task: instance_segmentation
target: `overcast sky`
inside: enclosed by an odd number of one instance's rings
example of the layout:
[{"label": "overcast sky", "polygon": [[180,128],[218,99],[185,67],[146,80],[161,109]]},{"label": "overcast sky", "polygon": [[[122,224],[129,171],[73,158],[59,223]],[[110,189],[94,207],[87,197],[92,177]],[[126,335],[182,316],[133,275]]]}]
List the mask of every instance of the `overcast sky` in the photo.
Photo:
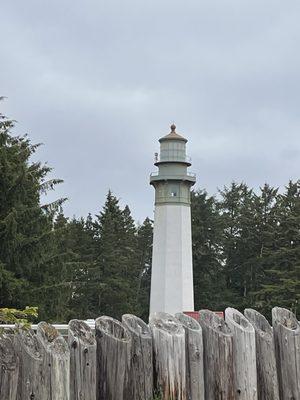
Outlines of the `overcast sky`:
[{"label": "overcast sky", "polygon": [[154,190],[149,186],[149,173],[154,170],[153,155],[158,149],[158,139],[169,132],[169,123],[176,122],[178,132],[189,138],[188,151],[194,162],[190,170],[197,173],[197,187],[206,188],[211,195],[233,180],[244,181],[256,189],[265,182],[282,187],[291,179],[300,178],[300,0],[117,0],[47,0],[2,0],[1,4],[0,79],[0,94],[9,97],[0,107],[5,114],[18,120],[17,133],[28,133],[33,142],[43,142],[44,146],[38,151],[38,158],[54,167],[54,175],[65,181],[50,199],[61,196],[70,198],[64,209],[67,215],[86,216],[88,212],[97,213],[103,204],[109,187],[120,199],[122,205],[129,204],[135,218],[141,221],[147,216],[153,217]]}]

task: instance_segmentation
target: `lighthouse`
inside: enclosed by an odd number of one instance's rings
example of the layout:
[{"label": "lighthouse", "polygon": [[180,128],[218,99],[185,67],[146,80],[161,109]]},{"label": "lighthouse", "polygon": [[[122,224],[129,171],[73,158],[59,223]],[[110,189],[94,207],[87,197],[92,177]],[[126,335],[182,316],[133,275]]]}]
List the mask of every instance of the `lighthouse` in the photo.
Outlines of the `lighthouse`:
[{"label": "lighthouse", "polygon": [[187,139],[176,132],[176,126],[172,124],[170,133],[160,139],[160,154],[155,153],[155,161],[154,165],[158,167],[158,171],[154,172],[150,175],[150,184],[155,188],[155,205],[152,263],[150,313],[162,311],[172,314],[179,312],[194,311],[193,275],[190,194],[190,190],[196,181],[195,175],[187,170],[191,165],[191,160],[186,154],[186,147]]}]

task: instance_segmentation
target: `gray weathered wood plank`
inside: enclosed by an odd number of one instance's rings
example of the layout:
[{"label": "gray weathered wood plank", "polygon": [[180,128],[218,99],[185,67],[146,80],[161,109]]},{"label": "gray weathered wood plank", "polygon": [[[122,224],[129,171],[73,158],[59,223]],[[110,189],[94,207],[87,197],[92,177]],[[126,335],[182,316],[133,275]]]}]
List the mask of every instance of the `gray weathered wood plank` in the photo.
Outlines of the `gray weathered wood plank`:
[{"label": "gray weathered wood plank", "polygon": [[65,340],[53,326],[45,322],[39,322],[37,329],[37,337],[40,343],[41,348],[43,352],[43,365],[45,376],[45,380],[48,386],[48,391],[46,400],[70,400],[70,385],[69,381],[70,377],[70,355],[68,346]]},{"label": "gray weathered wood plank", "polygon": [[103,316],[96,319],[95,323],[97,346],[97,400],[130,400],[129,387],[130,355],[131,353],[131,335],[121,322],[109,317]]},{"label": "gray weathered wood plank", "polygon": [[132,396],[132,400],[153,400],[153,347],[151,329],[139,318],[130,314],[126,314],[122,316],[122,323],[130,333],[132,338],[131,357],[130,377],[129,377]]},{"label": "gray weathered wood plank", "polygon": [[156,389],[162,396],[162,400],[187,400],[186,379],[186,365],[185,332],[181,323],[175,318],[169,314],[160,312],[152,314],[150,317],[149,325],[151,329],[153,337],[154,359],[155,365],[156,385]]},{"label": "gray weathered wood plank", "polygon": [[200,310],[199,322],[202,328],[203,336],[204,358],[205,399],[206,400],[235,400],[234,388],[233,365],[233,336],[228,326],[224,320],[211,311],[207,310]]},{"label": "gray weathered wood plank", "polygon": [[255,330],[256,344],[257,377],[258,393],[258,400],[279,400],[279,395],[277,371],[276,364],[274,340],[272,328],[266,318],[261,314],[255,310],[251,309],[245,309],[244,313],[246,318],[250,321]]},{"label": "gray weathered wood plank", "polygon": [[227,308],[225,311],[225,319],[232,332],[233,336],[234,373],[236,399],[247,400],[257,400],[257,379],[256,356],[256,350],[255,331],[250,322],[246,319],[244,315],[237,310],[232,308]]},{"label": "gray weathered wood plank", "polygon": [[85,322],[78,320],[72,320],[69,322],[68,341],[70,352],[70,400],[96,400],[96,339],[91,329]]},{"label": "gray weathered wood plank", "polygon": [[49,376],[46,371],[43,360],[45,354],[38,339],[33,330],[20,330],[16,335],[15,343],[20,361],[17,400],[30,399],[48,399],[49,385]]},{"label": "gray weathered wood plank", "polygon": [[0,333],[0,400],[16,400],[17,396],[18,379],[19,367],[19,360],[16,353],[14,344],[14,340],[13,335],[10,334]]},{"label": "gray weathered wood plank", "polygon": [[281,400],[296,400],[300,399],[300,325],[292,312],[286,309],[278,307],[272,309],[272,320],[274,335],[277,365],[280,396]]},{"label": "gray weathered wood plank", "polygon": [[185,330],[186,352],[186,366],[187,388],[188,399],[193,400],[205,400],[204,372],[203,347],[202,329],[199,323],[193,318],[183,313],[177,313],[175,316],[182,324]]}]

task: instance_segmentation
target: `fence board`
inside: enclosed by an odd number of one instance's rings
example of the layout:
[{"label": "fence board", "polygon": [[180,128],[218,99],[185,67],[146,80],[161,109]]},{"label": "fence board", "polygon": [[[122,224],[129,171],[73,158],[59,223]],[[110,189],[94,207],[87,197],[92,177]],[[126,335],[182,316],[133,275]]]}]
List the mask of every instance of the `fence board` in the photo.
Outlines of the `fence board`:
[{"label": "fence board", "polygon": [[48,387],[47,396],[45,400],[70,400],[70,386],[69,382],[70,370],[70,352],[66,341],[53,326],[45,322],[39,322],[37,329],[37,337],[41,346],[41,351],[43,351],[43,366],[45,377],[45,381]]},{"label": "fence board", "polygon": [[131,387],[132,400],[153,400],[153,351],[152,336],[150,328],[139,318],[133,315],[126,314],[122,316],[122,323],[127,328],[131,335],[132,339],[131,355],[130,378],[130,389]]},{"label": "fence board", "polygon": [[186,381],[186,366],[185,361],[186,357],[185,344],[185,332],[181,323],[171,315],[166,313],[160,312],[160,313],[151,314],[149,323],[153,336],[154,359],[156,383],[156,389],[162,396],[162,400],[187,400]]},{"label": "fence board", "polygon": [[234,371],[235,389],[237,399],[246,400],[257,400],[257,380],[256,357],[256,353],[255,332],[253,327],[249,321],[238,310],[231,308],[227,308],[225,311],[225,320],[232,332],[233,336]]},{"label": "fence board", "polygon": [[131,337],[128,331],[121,322],[109,317],[104,316],[96,319],[95,327],[96,329],[97,351],[97,400],[130,400],[128,384],[128,378],[130,367]]},{"label": "fence board", "polygon": [[203,344],[202,329],[199,323],[195,319],[190,316],[186,315],[182,313],[177,313],[175,316],[182,324],[185,330],[186,352],[186,367],[187,387],[187,391],[188,399],[193,400],[205,400],[204,374],[203,359]]},{"label": "fence board", "polygon": [[200,310],[200,315],[199,322],[202,328],[203,335],[204,359],[205,398],[207,400],[234,400],[233,359],[233,338],[230,330],[224,320],[211,311],[207,310]]},{"label": "fence board", "polygon": [[247,318],[255,329],[256,347],[257,374],[258,396],[258,400],[279,400],[279,395],[277,371],[276,364],[274,338],[272,328],[264,316],[258,312],[252,309],[245,309],[244,313]]},{"label": "fence board", "polygon": [[272,311],[272,320],[274,335],[279,384],[279,388],[281,400],[295,400],[300,399],[300,326],[294,314],[288,310],[280,307],[275,307]]},{"label": "fence board", "polygon": [[72,320],[69,322],[68,341],[70,352],[70,400],[95,400],[96,396],[96,339],[90,327],[85,322],[78,320]]},{"label": "fence board", "polygon": [[17,355],[15,351],[13,335],[4,333],[0,333],[0,400],[16,400],[17,392],[18,381],[19,365],[19,361]]},{"label": "fence board", "polygon": [[19,400],[28,399],[49,399],[48,393],[49,391],[47,378],[50,379],[45,372],[43,359],[44,355],[43,349],[40,342],[35,334],[33,330],[20,330],[16,336],[15,342],[20,362],[17,399]]}]

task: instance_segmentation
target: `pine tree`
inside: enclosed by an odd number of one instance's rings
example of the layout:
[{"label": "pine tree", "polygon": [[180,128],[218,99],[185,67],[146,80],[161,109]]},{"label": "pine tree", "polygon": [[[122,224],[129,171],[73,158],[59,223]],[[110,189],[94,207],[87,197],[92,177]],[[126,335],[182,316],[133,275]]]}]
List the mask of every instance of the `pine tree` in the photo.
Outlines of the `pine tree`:
[{"label": "pine tree", "polygon": [[137,307],[136,300],[136,296],[138,280],[137,269],[137,258],[135,242],[135,237],[136,233],[132,218],[128,207],[123,210],[120,208],[118,199],[109,191],[104,207],[100,214],[96,216],[97,218],[95,225],[97,250],[96,248],[97,265],[101,286],[94,293],[94,301],[92,305],[92,310],[95,315],[106,314],[111,316],[120,318],[123,313],[134,313]]},{"label": "pine tree", "polygon": [[23,308],[28,304],[40,306],[46,297],[44,291],[36,298],[30,294],[33,289],[44,285],[44,276],[48,273],[45,261],[52,250],[53,226],[53,220],[64,199],[60,199],[52,204],[41,206],[40,201],[41,194],[53,189],[61,180],[46,180],[51,168],[38,162],[30,162],[31,158],[40,145],[32,145],[27,136],[13,136],[12,131],[15,123],[0,114],[0,294],[0,306]]},{"label": "pine tree", "polygon": [[222,197],[219,203],[219,208],[223,223],[223,235],[222,244],[225,266],[226,287],[231,293],[231,304],[242,310],[246,306],[252,306],[249,302],[251,298],[250,295],[252,289],[255,254],[255,227],[253,223],[255,213],[254,208],[254,195],[252,190],[247,187],[244,183],[238,184],[233,182],[229,188],[225,187],[220,193]]},{"label": "pine tree", "polygon": [[217,310],[221,310],[225,308],[227,304],[227,295],[224,272],[223,259],[223,255],[221,246],[222,240],[222,222],[217,207],[217,203],[214,197],[209,197],[203,189],[192,193],[191,200],[192,222],[193,269],[194,271],[194,286],[195,310],[206,308]]},{"label": "pine tree", "polygon": [[153,222],[148,218],[146,218],[143,223],[143,224],[138,227],[137,238],[138,245],[137,246],[137,250],[139,257],[139,279],[137,295],[138,308],[140,317],[147,322],[149,315],[150,295],[151,277],[152,255],[153,233]]},{"label": "pine tree", "polygon": [[273,235],[274,239],[264,257],[264,275],[262,280],[261,289],[256,292],[256,305],[265,315],[270,316],[270,311],[273,306],[279,305],[287,308],[298,314],[300,313],[300,215],[300,181],[294,182],[290,181],[284,194],[277,194],[276,215],[276,227]]}]

